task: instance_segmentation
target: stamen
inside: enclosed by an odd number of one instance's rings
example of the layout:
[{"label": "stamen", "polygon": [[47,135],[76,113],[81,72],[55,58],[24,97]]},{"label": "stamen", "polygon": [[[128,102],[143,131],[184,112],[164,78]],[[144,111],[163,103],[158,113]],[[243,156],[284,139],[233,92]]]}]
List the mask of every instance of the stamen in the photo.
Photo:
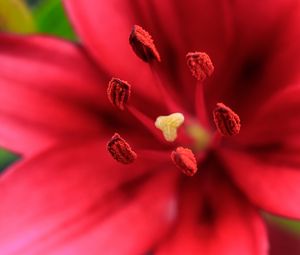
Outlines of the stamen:
[{"label": "stamen", "polygon": [[108,85],[107,92],[108,98],[111,103],[115,106],[121,110],[124,110],[124,107],[129,99],[131,91],[131,85],[127,83],[128,82],[116,78],[112,78]]},{"label": "stamen", "polygon": [[171,142],[175,141],[177,137],[177,129],[182,125],[184,121],[184,117],[183,114],[179,113],[174,113],[167,116],[160,116],[156,119],[155,124],[156,127],[161,130],[166,141]]},{"label": "stamen", "polygon": [[115,133],[111,139],[107,144],[107,149],[115,160],[119,162],[124,164],[128,164],[133,163],[136,158],[137,158],[137,154],[132,150],[130,146],[119,134]]},{"label": "stamen", "polygon": [[172,151],[171,156],[171,158],[174,163],[182,172],[188,176],[193,176],[197,171],[197,162],[195,157],[193,153],[190,149],[181,147],[177,147],[175,151]]},{"label": "stamen", "polygon": [[237,135],[239,132],[241,127],[240,120],[239,116],[233,111],[228,107],[222,103],[217,103],[217,105],[213,112],[214,121],[218,130],[222,136],[230,136]]},{"label": "stamen", "polygon": [[214,67],[210,58],[206,53],[202,52],[197,52],[191,53],[191,52],[186,55],[187,60],[187,64],[192,74],[197,80],[201,81],[201,82],[205,80],[206,78],[211,76],[214,70]]},{"label": "stamen", "polygon": [[129,43],[131,44],[132,48],[138,57],[140,57],[143,61],[147,62],[151,62],[152,60],[156,60],[159,62],[161,61],[160,56],[156,48],[152,38],[150,34],[145,30],[141,27],[137,25],[134,25],[131,33],[129,39]]}]

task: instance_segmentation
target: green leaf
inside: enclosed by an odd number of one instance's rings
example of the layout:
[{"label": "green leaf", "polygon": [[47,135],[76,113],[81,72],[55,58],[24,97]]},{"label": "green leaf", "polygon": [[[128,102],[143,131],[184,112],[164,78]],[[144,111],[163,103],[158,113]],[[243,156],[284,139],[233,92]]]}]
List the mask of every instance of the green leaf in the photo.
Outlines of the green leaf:
[{"label": "green leaf", "polygon": [[35,32],[35,26],[33,18],[31,14],[31,12],[28,7],[23,0],[0,0],[0,31],[12,32],[17,33],[23,33],[23,34]]},{"label": "green leaf", "polygon": [[292,220],[285,218],[283,218],[268,214],[264,213],[265,218],[270,221],[276,224],[277,224],[287,230],[295,234],[300,235],[300,221]]},{"label": "green leaf", "polygon": [[4,149],[1,149],[0,147],[0,173],[7,167],[17,160],[19,157],[16,155]]},{"label": "green leaf", "polygon": [[63,7],[61,0],[44,0],[37,5],[33,10],[33,14],[36,21],[38,27],[38,31],[42,33],[54,35],[65,38],[71,40],[76,40],[76,36],[69,22]]}]

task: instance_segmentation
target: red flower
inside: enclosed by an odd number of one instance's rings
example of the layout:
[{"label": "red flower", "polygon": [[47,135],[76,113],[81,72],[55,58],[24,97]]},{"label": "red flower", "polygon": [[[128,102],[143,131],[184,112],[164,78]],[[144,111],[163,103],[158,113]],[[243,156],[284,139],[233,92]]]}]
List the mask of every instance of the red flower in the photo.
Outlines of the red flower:
[{"label": "red flower", "polygon": [[264,225],[259,214],[260,209],[279,215],[295,218],[300,218],[300,162],[298,154],[300,147],[300,90],[299,77],[300,57],[299,2],[295,0],[235,1],[190,0],[186,1],[68,0],[65,5],[85,47],[49,37],[19,37],[0,35],[0,144],[21,154],[22,160],[10,168],[0,179],[0,254],[40,255],[81,254],[142,254],[151,249],[156,254],[267,254],[267,243]]}]

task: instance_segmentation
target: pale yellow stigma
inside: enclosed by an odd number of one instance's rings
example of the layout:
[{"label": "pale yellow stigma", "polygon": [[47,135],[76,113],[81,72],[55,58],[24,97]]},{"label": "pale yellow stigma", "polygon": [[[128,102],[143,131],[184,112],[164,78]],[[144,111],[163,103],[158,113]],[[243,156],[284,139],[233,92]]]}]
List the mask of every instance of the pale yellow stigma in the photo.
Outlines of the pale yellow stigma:
[{"label": "pale yellow stigma", "polygon": [[184,117],[183,114],[179,113],[174,113],[167,116],[158,116],[155,122],[155,126],[162,131],[163,135],[166,140],[166,141],[171,142],[175,141],[177,137],[177,129],[182,125],[184,121]]}]

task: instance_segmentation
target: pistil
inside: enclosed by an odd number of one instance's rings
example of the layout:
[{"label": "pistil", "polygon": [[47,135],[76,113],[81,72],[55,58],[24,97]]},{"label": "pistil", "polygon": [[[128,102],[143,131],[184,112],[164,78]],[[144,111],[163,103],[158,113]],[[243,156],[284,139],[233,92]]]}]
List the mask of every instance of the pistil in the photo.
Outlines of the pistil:
[{"label": "pistil", "polygon": [[177,137],[177,129],[182,125],[184,121],[184,117],[183,114],[179,113],[174,113],[167,116],[160,116],[156,119],[155,124],[156,127],[161,130],[166,141],[171,142],[175,141]]}]

